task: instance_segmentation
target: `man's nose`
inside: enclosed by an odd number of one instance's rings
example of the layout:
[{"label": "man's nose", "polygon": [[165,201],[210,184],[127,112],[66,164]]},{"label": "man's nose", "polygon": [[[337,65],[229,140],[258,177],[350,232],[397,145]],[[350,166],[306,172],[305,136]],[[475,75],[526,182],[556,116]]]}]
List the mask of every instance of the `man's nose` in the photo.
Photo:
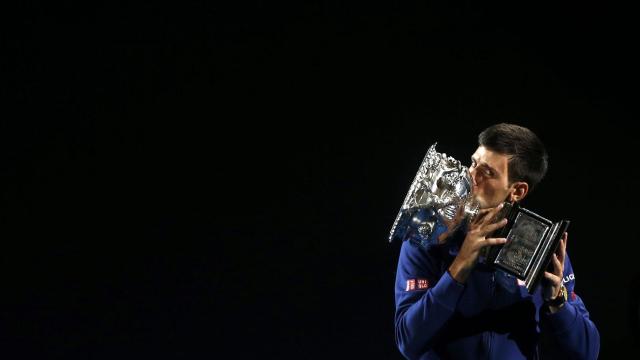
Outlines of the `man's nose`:
[{"label": "man's nose", "polygon": [[476,178],[477,172],[475,168],[471,168],[473,169],[469,169],[471,180],[472,178],[472,184],[475,186],[477,186],[477,180]]}]

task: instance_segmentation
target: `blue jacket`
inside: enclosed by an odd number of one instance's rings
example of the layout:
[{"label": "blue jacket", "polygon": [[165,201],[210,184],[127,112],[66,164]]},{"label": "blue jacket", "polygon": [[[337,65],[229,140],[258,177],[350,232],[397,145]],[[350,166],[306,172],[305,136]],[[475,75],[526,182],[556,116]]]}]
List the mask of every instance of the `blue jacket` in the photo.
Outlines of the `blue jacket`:
[{"label": "blue jacket", "polygon": [[464,285],[454,280],[447,269],[457,254],[460,240],[444,245],[432,246],[425,248],[408,241],[403,241],[397,269],[395,289],[395,339],[400,352],[408,359],[540,359],[554,358],[571,359],[597,359],[600,341],[598,332],[579,296],[574,292],[575,278],[569,258],[565,257],[564,282],[569,294],[569,301],[555,314],[548,313],[542,305],[541,285],[531,296],[515,277],[480,263],[475,268]]}]

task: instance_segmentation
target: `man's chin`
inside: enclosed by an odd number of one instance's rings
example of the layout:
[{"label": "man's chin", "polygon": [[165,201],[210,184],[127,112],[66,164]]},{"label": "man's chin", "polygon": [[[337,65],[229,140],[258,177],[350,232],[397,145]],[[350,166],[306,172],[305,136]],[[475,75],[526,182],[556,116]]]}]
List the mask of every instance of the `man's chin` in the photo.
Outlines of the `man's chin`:
[{"label": "man's chin", "polygon": [[477,198],[475,199],[479,205],[479,209],[485,209],[491,207],[486,203],[487,202],[481,199]]},{"label": "man's chin", "polygon": [[479,208],[482,209],[488,209],[493,208],[499,205],[499,203],[494,205],[488,203],[482,200],[479,200],[478,198]]},{"label": "man's chin", "polygon": [[498,202],[494,204],[492,203],[496,200],[493,200],[490,202],[483,198],[476,196],[475,195],[475,199],[479,205],[479,209],[486,209],[493,208],[497,206],[503,202]]},{"label": "man's chin", "polygon": [[[500,202],[493,204],[489,204],[484,201],[480,200],[478,200],[479,205],[479,209],[485,209],[494,208],[503,203],[504,202]],[[507,201],[505,200],[505,202],[509,202]]]}]

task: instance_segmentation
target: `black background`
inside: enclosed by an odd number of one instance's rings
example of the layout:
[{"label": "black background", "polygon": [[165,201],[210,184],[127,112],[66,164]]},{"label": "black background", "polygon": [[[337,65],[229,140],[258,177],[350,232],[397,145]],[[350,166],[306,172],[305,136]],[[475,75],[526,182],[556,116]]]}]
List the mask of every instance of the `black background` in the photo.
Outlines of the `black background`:
[{"label": "black background", "polygon": [[518,4],[502,1],[491,4],[365,1],[251,2],[129,4],[27,4],[3,13],[9,25],[3,36],[3,97],[6,102],[0,133],[2,167],[1,236],[3,280],[0,345],[9,358],[115,358],[367,358],[400,359],[393,335],[393,289],[399,244],[387,244],[388,231],[428,145],[438,140],[440,150],[466,162],[477,146],[476,135],[491,123],[512,122],[531,127],[549,147],[550,172],[525,205],[552,219],[571,218],[568,248],[576,274],[577,290],[601,333],[601,359],[638,350],[638,313],[636,132],[638,84],[637,27],[633,11],[621,3],[545,2]]}]

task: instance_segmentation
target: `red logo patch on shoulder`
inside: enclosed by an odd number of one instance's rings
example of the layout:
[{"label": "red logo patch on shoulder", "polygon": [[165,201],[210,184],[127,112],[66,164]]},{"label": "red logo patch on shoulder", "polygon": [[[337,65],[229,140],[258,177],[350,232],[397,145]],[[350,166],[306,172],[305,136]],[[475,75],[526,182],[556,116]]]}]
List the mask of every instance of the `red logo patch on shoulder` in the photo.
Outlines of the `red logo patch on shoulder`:
[{"label": "red logo patch on shoulder", "polygon": [[408,279],[406,285],[406,291],[421,290],[426,289],[429,287],[429,283],[427,279]]}]

